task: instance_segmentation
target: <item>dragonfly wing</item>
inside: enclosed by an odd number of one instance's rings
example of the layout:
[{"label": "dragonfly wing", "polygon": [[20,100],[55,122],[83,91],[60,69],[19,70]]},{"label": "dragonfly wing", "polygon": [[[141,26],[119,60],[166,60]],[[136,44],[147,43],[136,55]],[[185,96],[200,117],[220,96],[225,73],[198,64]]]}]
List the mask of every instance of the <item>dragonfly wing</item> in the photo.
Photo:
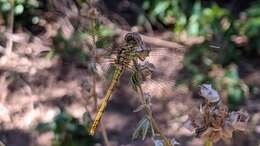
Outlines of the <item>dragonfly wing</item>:
[{"label": "dragonfly wing", "polygon": [[103,62],[101,62],[97,63],[97,72],[99,77],[103,80],[110,81],[112,78],[113,74],[115,70],[115,68],[114,59],[105,59],[107,60],[103,60]]},{"label": "dragonfly wing", "polygon": [[96,48],[96,56],[97,60],[108,59],[112,57],[114,57],[117,52],[117,50],[112,48]]},{"label": "dragonfly wing", "polygon": [[150,52],[149,57],[145,60],[154,66],[152,70],[152,74],[147,78],[143,85],[144,89],[149,92],[153,95],[158,96],[165,96],[162,94],[170,94],[173,90],[176,84],[176,79],[180,70],[183,68],[182,63],[183,55],[175,52],[170,49],[158,48],[160,49],[154,49]]},{"label": "dragonfly wing", "polygon": [[[153,49],[149,54],[145,61],[147,61],[155,66],[154,67],[154,68],[151,75],[146,80],[143,85],[145,89],[150,92],[159,91],[156,93],[155,94],[159,96],[160,95],[167,92],[172,91],[176,83],[175,80],[179,70],[182,68],[182,63],[183,55],[178,52],[175,51],[177,50],[162,48],[156,48],[158,49]],[[113,74],[115,69],[115,66],[110,64],[113,64],[115,59],[113,57],[113,53],[117,52],[115,51],[107,55],[106,54],[107,58],[102,60],[97,66],[98,72],[99,72],[99,76],[108,81],[111,80]]]},{"label": "dragonfly wing", "polygon": [[162,80],[156,80],[150,79],[146,81],[142,84],[142,86],[146,92],[148,92],[152,95],[158,97],[166,96],[167,95],[171,94],[175,86],[175,82],[174,80],[170,81]]}]

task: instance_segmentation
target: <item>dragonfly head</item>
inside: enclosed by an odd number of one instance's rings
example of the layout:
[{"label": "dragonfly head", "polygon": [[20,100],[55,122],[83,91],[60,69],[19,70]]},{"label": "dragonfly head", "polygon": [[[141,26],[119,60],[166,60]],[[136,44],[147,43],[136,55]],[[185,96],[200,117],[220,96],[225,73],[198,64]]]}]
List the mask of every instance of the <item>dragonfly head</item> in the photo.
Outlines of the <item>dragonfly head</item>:
[{"label": "dragonfly head", "polygon": [[136,54],[139,59],[143,61],[144,61],[146,57],[148,57],[151,50],[150,48],[147,48],[142,40],[142,39],[139,33],[135,32],[129,32],[131,33],[127,33],[125,36],[125,41],[130,44],[133,44],[131,45],[138,47],[135,50],[137,54]]},{"label": "dragonfly head", "polygon": [[128,43],[134,45],[138,45],[142,43],[142,39],[139,33],[135,32],[130,32],[126,34],[124,40],[125,38],[126,43]]}]

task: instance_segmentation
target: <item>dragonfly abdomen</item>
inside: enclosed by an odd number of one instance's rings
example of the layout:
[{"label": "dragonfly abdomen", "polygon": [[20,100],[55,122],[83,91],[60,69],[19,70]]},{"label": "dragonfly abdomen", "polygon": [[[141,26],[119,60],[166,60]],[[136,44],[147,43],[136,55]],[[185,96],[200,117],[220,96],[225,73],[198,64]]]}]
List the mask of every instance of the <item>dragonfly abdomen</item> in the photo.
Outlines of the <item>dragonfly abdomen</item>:
[{"label": "dragonfly abdomen", "polygon": [[114,91],[116,87],[119,82],[119,80],[123,72],[124,68],[125,67],[117,67],[114,74],[113,78],[109,87],[107,91],[103,101],[102,100],[102,104],[101,104],[96,117],[94,122],[93,122],[92,126],[90,130],[90,134],[93,135],[95,135],[97,128],[97,127],[99,124],[104,114],[105,110],[108,105],[109,101],[112,96],[112,94]]}]

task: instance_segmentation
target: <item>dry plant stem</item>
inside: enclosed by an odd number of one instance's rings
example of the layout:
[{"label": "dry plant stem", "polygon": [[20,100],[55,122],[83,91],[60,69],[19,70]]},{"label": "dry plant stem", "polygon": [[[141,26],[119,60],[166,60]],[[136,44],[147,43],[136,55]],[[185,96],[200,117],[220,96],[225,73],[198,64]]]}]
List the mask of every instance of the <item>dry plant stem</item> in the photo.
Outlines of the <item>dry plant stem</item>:
[{"label": "dry plant stem", "polygon": [[[163,47],[167,48],[176,49],[181,51],[185,51],[185,47],[182,45],[178,43],[170,41],[163,40],[155,37],[143,35],[140,36],[144,39],[143,40],[146,44],[150,44],[151,45]],[[127,33],[129,32],[124,30],[119,29],[121,30],[118,29],[118,34],[125,35]]]},{"label": "dry plant stem", "polygon": [[[12,34],[13,33],[14,19],[14,0],[9,0],[10,4],[11,2],[11,7],[8,18],[8,33]],[[11,55],[13,46],[13,41],[11,37],[8,39],[8,41],[6,46],[6,50],[5,54],[7,55]]]},{"label": "dry plant stem", "polygon": [[212,140],[208,139],[206,142],[206,146],[213,146],[213,144]]},{"label": "dry plant stem", "polygon": [[[163,40],[155,37],[142,35],[140,36],[142,37],[144,42],[151,45],[158,46],[166,48],[176,49],[181,51],[185,51],[185,46],[179,43],[171,41]],[[129,32],[122,29],[117,26],[107,18],[105,17],[100,17],[101,21],[105,24],[107,24],[108,27],[115,31],[116,34],[120,35],[124,35]]]},{"label": "dry plant stem", "polygon": [[[158,132],[160,136],[163,140],[166,145],[167,146],[172,146],[171,142],[168,139],[163,133],[159,127],[156,121],[153,116],[151,108],[148,106],[144,106],[144,110],[150,119],[149,119],[151,123],[153,128],[154,128],[156,132]],[[138,87],[140,94],[139,93],[140,97],[139,95],[141,103],[141,104],[146,105],[144,94],[143,90],[142,89],[141,85],[138,85]],[[136,69],[136,70],[140,70],[138,66],[137,60],[133,60],[135,61],[133,62]]]},{"label": "dry plant stem", "polygon": [[[92,62],[95,67],[96,61],[96,16],[94,16],[93,20],[92,18],[91,34],[93,42],[92,43],[93,47],[92,45]],[[97,101],[96,86],[96,73],[94,72],[92,80],[93,80],[92,83],[93,81],[92,87],[92,91],[91,95],[94,99],[95,105],[97,105]]]},{"label": "dry plant stem", "polygon": [[[171,142],[168,140],[168,139],[163,133],[159,127],[153,116],[151,108],[147,106],[145,106],[145,109],[144,109],[146,113],[149,117],[153,128],[158,132],[160,136],[163,140],[166,145],[167,146],[172,146]],[[139,89],[141,96],[140,96],[142,104],[145,104],[145,100],[142,88],[143,87],[139,86]]]},{"label": "dry plant stem", "polygon": [[[93,40],[92,45],[93,43],[92,50],[92,62],[95,66],[96,62],[96,15],[95,12],[92,20],[91,28],[92,32],[91,30],[92,42]],[[92,79],[93,84],[92,85],[92,91],[91,95],[94,99],[95,111],[96,111],[98,107],[97,102],[96,85],[96,72],[94,72]],[[110,146],[108,137],[105,127],[102,122],[101,120],[101,128],[102,136],[104,140],[106,146]]]},{"label": "dry plant stem", "polygon": [[110,146],[110,144],[107,133],[106,128],[102,121],[101,120],[100,126],[101,124],[101,128],[102,138],[103,136],[105,146]]}]

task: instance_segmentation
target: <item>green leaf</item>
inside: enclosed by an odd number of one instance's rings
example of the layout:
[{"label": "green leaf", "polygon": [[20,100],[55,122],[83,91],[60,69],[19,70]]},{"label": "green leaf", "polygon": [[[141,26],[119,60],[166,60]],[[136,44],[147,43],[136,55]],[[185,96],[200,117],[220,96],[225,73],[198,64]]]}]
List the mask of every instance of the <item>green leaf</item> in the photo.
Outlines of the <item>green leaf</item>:
[{"label": "green leaf", "polygon": [[143,140],[144,140],[147,134],[149,129],[151,126],[150,127],[150,122],[148,118],[147,117],[143,117],[143,119],[139,121],[139,124],[138,122],[137,127],[134,132],[132,136],[132,139],[135,139],[139,137],[139,135],[142,139]]},{"label": "green leaf", "polygon": [[[260,11],[259,6],[260,8],[260,2],[258,5],[257,4],[255,8],[254,6],[250,7],[247,11],[247,14],[251,17],[255,17],[260,16]],[[258,6],[258,7],[257,8],[257,6]]]},{"label": "green leaf", "polygon": [[32,19],[32,23],[34,24],[38,24],[40,22],[40,18],[38,16],[34,16]]},{"label": "green leaf", "polygon": [[24,11],[24,6],[22,4],[18,4],[20,5],[15,6],[14,12],[16,12],[14,13],[18,15],[23,13]]},{"label": "green leaf", "polygon": [[155,15],[159,15],[160,14],[165,13],[166,9],[169,7],[170,3],[169,1],[163,1],[165,2],[158,3],[154,10],[153,11],[154,16]]},{"label": "green leaf", "polygon": [[41,132],[47,132],[53,130],[56,126],[57,125],[53,122],[49,122],[51,123],[41,123],[37,125],[36,130],[37,130]]},{"label": "green leaf", "polygon": [[83,115],[83,123],[87,130],[89,130],[91,128],[92,122],[91,116],[89,112],[85,112]]},{"label": "green leaf", "polygon": [[151,6],[149,1],[144,1],[143,4],[143,8],[146,10],[148,10]]},{"label": "green leaf", "polygon": [[18,4],[22,4],[25,3],[25,0],[16,0],[17,5]]},{"label": "green leaf", "polygon": [[142,82],[142,78],[140,74],[140,72],[139,74],[136,70],[136,73],[135,71],[131,77],[130,82],[134,90],[137,91],[137,87],[138,87],[142,84],[143,80]]},{"label": "green leaf", "polygon": [[103,25],[101,25],[98,30],[98,36],[104,36],[102,37],[107,36],[113,36],[115,34],[113,30]]},{"label": "green leaf", "polygon": [[8,2],[6,2],[2,4],[1,9],[3,12],[9,11],[11,8],[11,4]]},{"label": "green leaf", "polygon": [[221,9],[218,5],[214,5],[212,8],[212,13],[216,16],[214,17],[218,18],[222,17],[228,14],[228,11],[226,9],[222,8]]},{"label": "green leaf", "polygon": [[8,0],[0,0],[0,2],[4,3],[8,2]]},{"label": "green leaf", "polygon": [[150,126],[150,123],[148,119],[144,124],[143,127],[142,140],[144,140],[146,136]]}]

